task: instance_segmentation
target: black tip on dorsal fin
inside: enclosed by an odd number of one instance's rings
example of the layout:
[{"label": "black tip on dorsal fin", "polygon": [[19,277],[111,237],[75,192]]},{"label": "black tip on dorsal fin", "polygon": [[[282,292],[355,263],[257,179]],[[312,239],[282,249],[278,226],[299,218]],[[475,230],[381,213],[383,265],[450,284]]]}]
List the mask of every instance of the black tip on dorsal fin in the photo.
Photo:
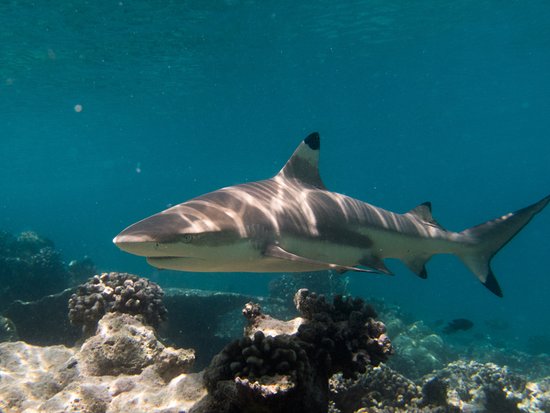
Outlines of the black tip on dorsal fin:
[{"label": "black tip on dorsal fin", "polygon": [[287,180],[297,180],[301,182],[321,189],[325,189],[319,174],[318,167],[320,143],[320,136],[318,132],[313,132],[306,137],[300,144],[293,154],[279,173],[278,176]]},{"label": "black tip on dorsal fin", "polygon": [[304,139],[304,143],[309,146],[310,149],[315,150],[319,150],[320,148],[320,136],[318,132],[313,132]]}]

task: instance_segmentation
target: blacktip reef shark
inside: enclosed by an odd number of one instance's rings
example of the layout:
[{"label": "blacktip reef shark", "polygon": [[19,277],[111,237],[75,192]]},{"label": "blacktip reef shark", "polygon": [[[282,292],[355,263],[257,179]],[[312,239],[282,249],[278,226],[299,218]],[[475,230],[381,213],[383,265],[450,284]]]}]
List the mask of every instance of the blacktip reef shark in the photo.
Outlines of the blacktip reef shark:
[{"label": "blacktip reef shark", "polygon": [[371,272],[392,274],[383,261],[387,258],[398,258],[420,277],[427,278],[426,263],[434,254],[452,254],[458,257],[492,293],[502,297],[502,291],[490,267],[491,258],[506,244],[539,212],[550,202],[550,195],[530,206],[459,232],[447,231],[433,219],[429,201],[403,214],[394,213],[350,197],[326,190],[318,170],[320,138],[318,133],[312,133],[304,139],[279,173],[270,179],[236,185],[217,190],[172,207],[128,227],[115,237],[113,242],[124,251],[147,258],[148,263],[157,268],[199,272],[301,272],[325,270]]}]

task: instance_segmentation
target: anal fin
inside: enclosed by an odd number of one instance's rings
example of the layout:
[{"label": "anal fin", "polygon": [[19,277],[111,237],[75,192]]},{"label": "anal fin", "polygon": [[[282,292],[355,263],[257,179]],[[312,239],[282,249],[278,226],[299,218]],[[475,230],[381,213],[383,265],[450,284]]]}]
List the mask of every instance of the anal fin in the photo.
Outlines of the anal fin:
[{"label": "anal fin", "polygon": [[298,262],[325,267],[328,270],[335,270],[341,272],[350,271],[370,273],[378,273],[379,271],[360,268],[356,267],[330,263],[325,262],[312,259],[291,253],[285,250],[277,245],[269,245],[264,252],[264,256],[276,258],[291,261]]}]

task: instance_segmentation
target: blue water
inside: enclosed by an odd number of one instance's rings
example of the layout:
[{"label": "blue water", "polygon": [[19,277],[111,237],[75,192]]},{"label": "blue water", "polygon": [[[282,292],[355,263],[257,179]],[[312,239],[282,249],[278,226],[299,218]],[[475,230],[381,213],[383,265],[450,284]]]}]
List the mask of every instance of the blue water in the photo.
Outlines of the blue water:
[{"label": "blue water", "polygon": [[[321,173],[328,188],[401,213],[426,200],[432,200],[435,218],[448,229],[460,230],[533,203],[550,193],[550,1],[485,1],[300,1],[99,1],[68,0],[55,2],[10,1],[0,3],[0,229],[15,233],[31,229],[53,240],[67,260],[89,255],[101,270],[129,271],[174,285],[266,295],[272,275],[159,273],[140,258],[120,252],[110,240],[127,225],[169,206],[223,186],[274,176],[306,134],[318,130],[322,137]],[[382,297],[427,320],[467,317],[475,321],[482,332],[483,319],[509,320],[508,338],[520,341],[524,335],[550,333],[550,271],[548,267],[550,216],[550,209],[537,216],[492,262],[505,296],[502,300],[490,294],[454,257],[436,257],[428,263],[429,280],[418,279],[398,262],[389,263],[396,277],[350,274],[352,294]]]}]

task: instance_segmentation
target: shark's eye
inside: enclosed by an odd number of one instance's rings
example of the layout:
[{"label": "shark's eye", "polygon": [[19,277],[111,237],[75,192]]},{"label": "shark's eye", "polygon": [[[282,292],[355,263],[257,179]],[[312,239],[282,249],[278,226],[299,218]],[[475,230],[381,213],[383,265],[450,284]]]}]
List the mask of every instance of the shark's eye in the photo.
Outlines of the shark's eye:
[{"label": "shark's eye", "polygon": [[182,238],[182,242],[187,243],[191,242],[193,238],[194,237],[190,234],[183,234],[181,240]]}]

